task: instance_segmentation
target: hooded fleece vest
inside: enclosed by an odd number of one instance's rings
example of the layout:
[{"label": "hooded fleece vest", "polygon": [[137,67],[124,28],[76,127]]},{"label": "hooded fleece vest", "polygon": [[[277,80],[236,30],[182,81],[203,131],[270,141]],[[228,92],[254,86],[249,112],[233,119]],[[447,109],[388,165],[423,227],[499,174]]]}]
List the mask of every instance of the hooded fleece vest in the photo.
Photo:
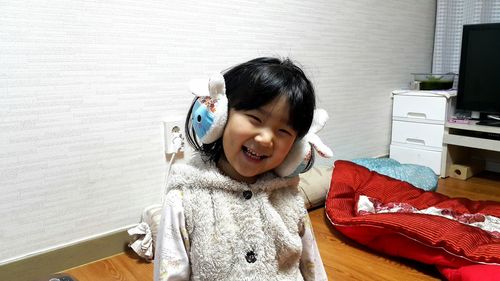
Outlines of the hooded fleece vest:
[{"label": "hooded fleece vest", "polygon": [[183,204],[190,243],[191,280],[243,281],[258,280],[294,281],[303,280],[299,267],[302,248],[300,233],[303,228],[303,218],[307,215],[302,198],[298,190],[299,177],[282,178],[270,173],[263,174],[253,185],[236,181],[222,174],[213,162],[203,162],[197,154],[187,163],[173,166],[168,189],[179,189],[183,195]]}]

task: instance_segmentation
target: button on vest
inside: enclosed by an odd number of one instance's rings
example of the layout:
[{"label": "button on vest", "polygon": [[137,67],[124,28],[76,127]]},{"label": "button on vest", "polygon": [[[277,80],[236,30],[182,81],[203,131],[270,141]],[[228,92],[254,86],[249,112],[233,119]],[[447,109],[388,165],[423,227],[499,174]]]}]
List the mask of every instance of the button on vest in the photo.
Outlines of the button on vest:
[{"label": "button on vest", "polygon": [[249,253],[248,251],[245,257],[247,262],[250,263],[254,263],[256,260],[256,256],[254,252],[253,251],[249,251]]},{"label": "button on vest", "polygon": [[252,192],[248,190],[244,190],[246,191],[243,191],[243,197],[247,200],[251,199],[253,194],[252,193]]}]

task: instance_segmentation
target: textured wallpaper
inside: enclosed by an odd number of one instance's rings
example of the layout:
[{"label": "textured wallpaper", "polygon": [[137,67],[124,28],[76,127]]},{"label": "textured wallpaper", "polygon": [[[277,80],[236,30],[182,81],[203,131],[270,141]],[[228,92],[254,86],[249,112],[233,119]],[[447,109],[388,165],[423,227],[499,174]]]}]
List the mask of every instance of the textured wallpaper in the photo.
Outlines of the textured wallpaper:
[{"label": "textured wallpaper", "polygon": [[[388,154],[390,136],[391,90],[407,86],[411,72],[430,71],[435,19],[435,1],[392,0],[388,1],[289,0],[233,1],[179,1],[76,1],[17,1],[7,0],[0,2],[0,239],[0,264],[127,228],[138,222],[143,208],[159,201],[166,169],[161,120],[184,115],[192,97],[185,86],[189,79],[203,76],[258,56],[272,55],[289,56],[300,63],[315,85],[319,104],[330,113],[331,119],[320,135],[333,149],[337,160]],[[330,165],[332,160],[320,162]]]}]

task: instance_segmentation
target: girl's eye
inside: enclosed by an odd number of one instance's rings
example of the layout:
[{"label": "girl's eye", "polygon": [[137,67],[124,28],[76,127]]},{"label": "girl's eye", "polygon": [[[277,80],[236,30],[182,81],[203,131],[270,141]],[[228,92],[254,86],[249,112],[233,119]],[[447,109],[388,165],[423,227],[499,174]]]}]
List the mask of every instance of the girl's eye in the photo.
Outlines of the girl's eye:
[{"label": "girl's eye", "polygon": [[262,124],[262,120],[258,117],[254,115],[250,114],[247,114],[247,115],[252,121],[260,124],[261,122]]},{"label": "girl's eye", "polygon": [[284,135],[291,136],[293,136],[292,132],[291,132],[287,129],[280,129],[279,132]]}]

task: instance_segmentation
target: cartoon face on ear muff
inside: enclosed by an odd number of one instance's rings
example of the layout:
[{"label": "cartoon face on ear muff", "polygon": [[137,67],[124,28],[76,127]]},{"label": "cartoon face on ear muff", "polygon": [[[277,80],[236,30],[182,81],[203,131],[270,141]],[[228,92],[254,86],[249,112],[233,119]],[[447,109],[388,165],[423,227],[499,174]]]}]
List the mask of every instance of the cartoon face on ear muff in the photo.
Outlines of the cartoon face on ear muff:
[{"label": "cartoon face on ear muff", "polygon": [[192,109],[191,120],[194,131],[199,140],[204,144],[209,144],[214,142],[222,136],[225,125],[227,121],[228,111],[228,101],[225,92],[225,84],[224,77],[219,73],[210,76],[209,80],[205,79],[192,80],[190,83],[190,91],[198,97],[195,101]]},{"label": "cartoon face on ear muff", "polygon": [[315,158],[314,150],[316,150],[320,156],[327,158],[333,157],[333,153],[329,147],[324,144],[316,133],[322,129],[329,117],[327,112],[322,109],[315,109],[314,114],[313,121],[307,134],[301,139],[296,142],[281,165],[274,170],[276,174],[282,177],[291,177],[307,171],[311,168],[314,162]]}]

